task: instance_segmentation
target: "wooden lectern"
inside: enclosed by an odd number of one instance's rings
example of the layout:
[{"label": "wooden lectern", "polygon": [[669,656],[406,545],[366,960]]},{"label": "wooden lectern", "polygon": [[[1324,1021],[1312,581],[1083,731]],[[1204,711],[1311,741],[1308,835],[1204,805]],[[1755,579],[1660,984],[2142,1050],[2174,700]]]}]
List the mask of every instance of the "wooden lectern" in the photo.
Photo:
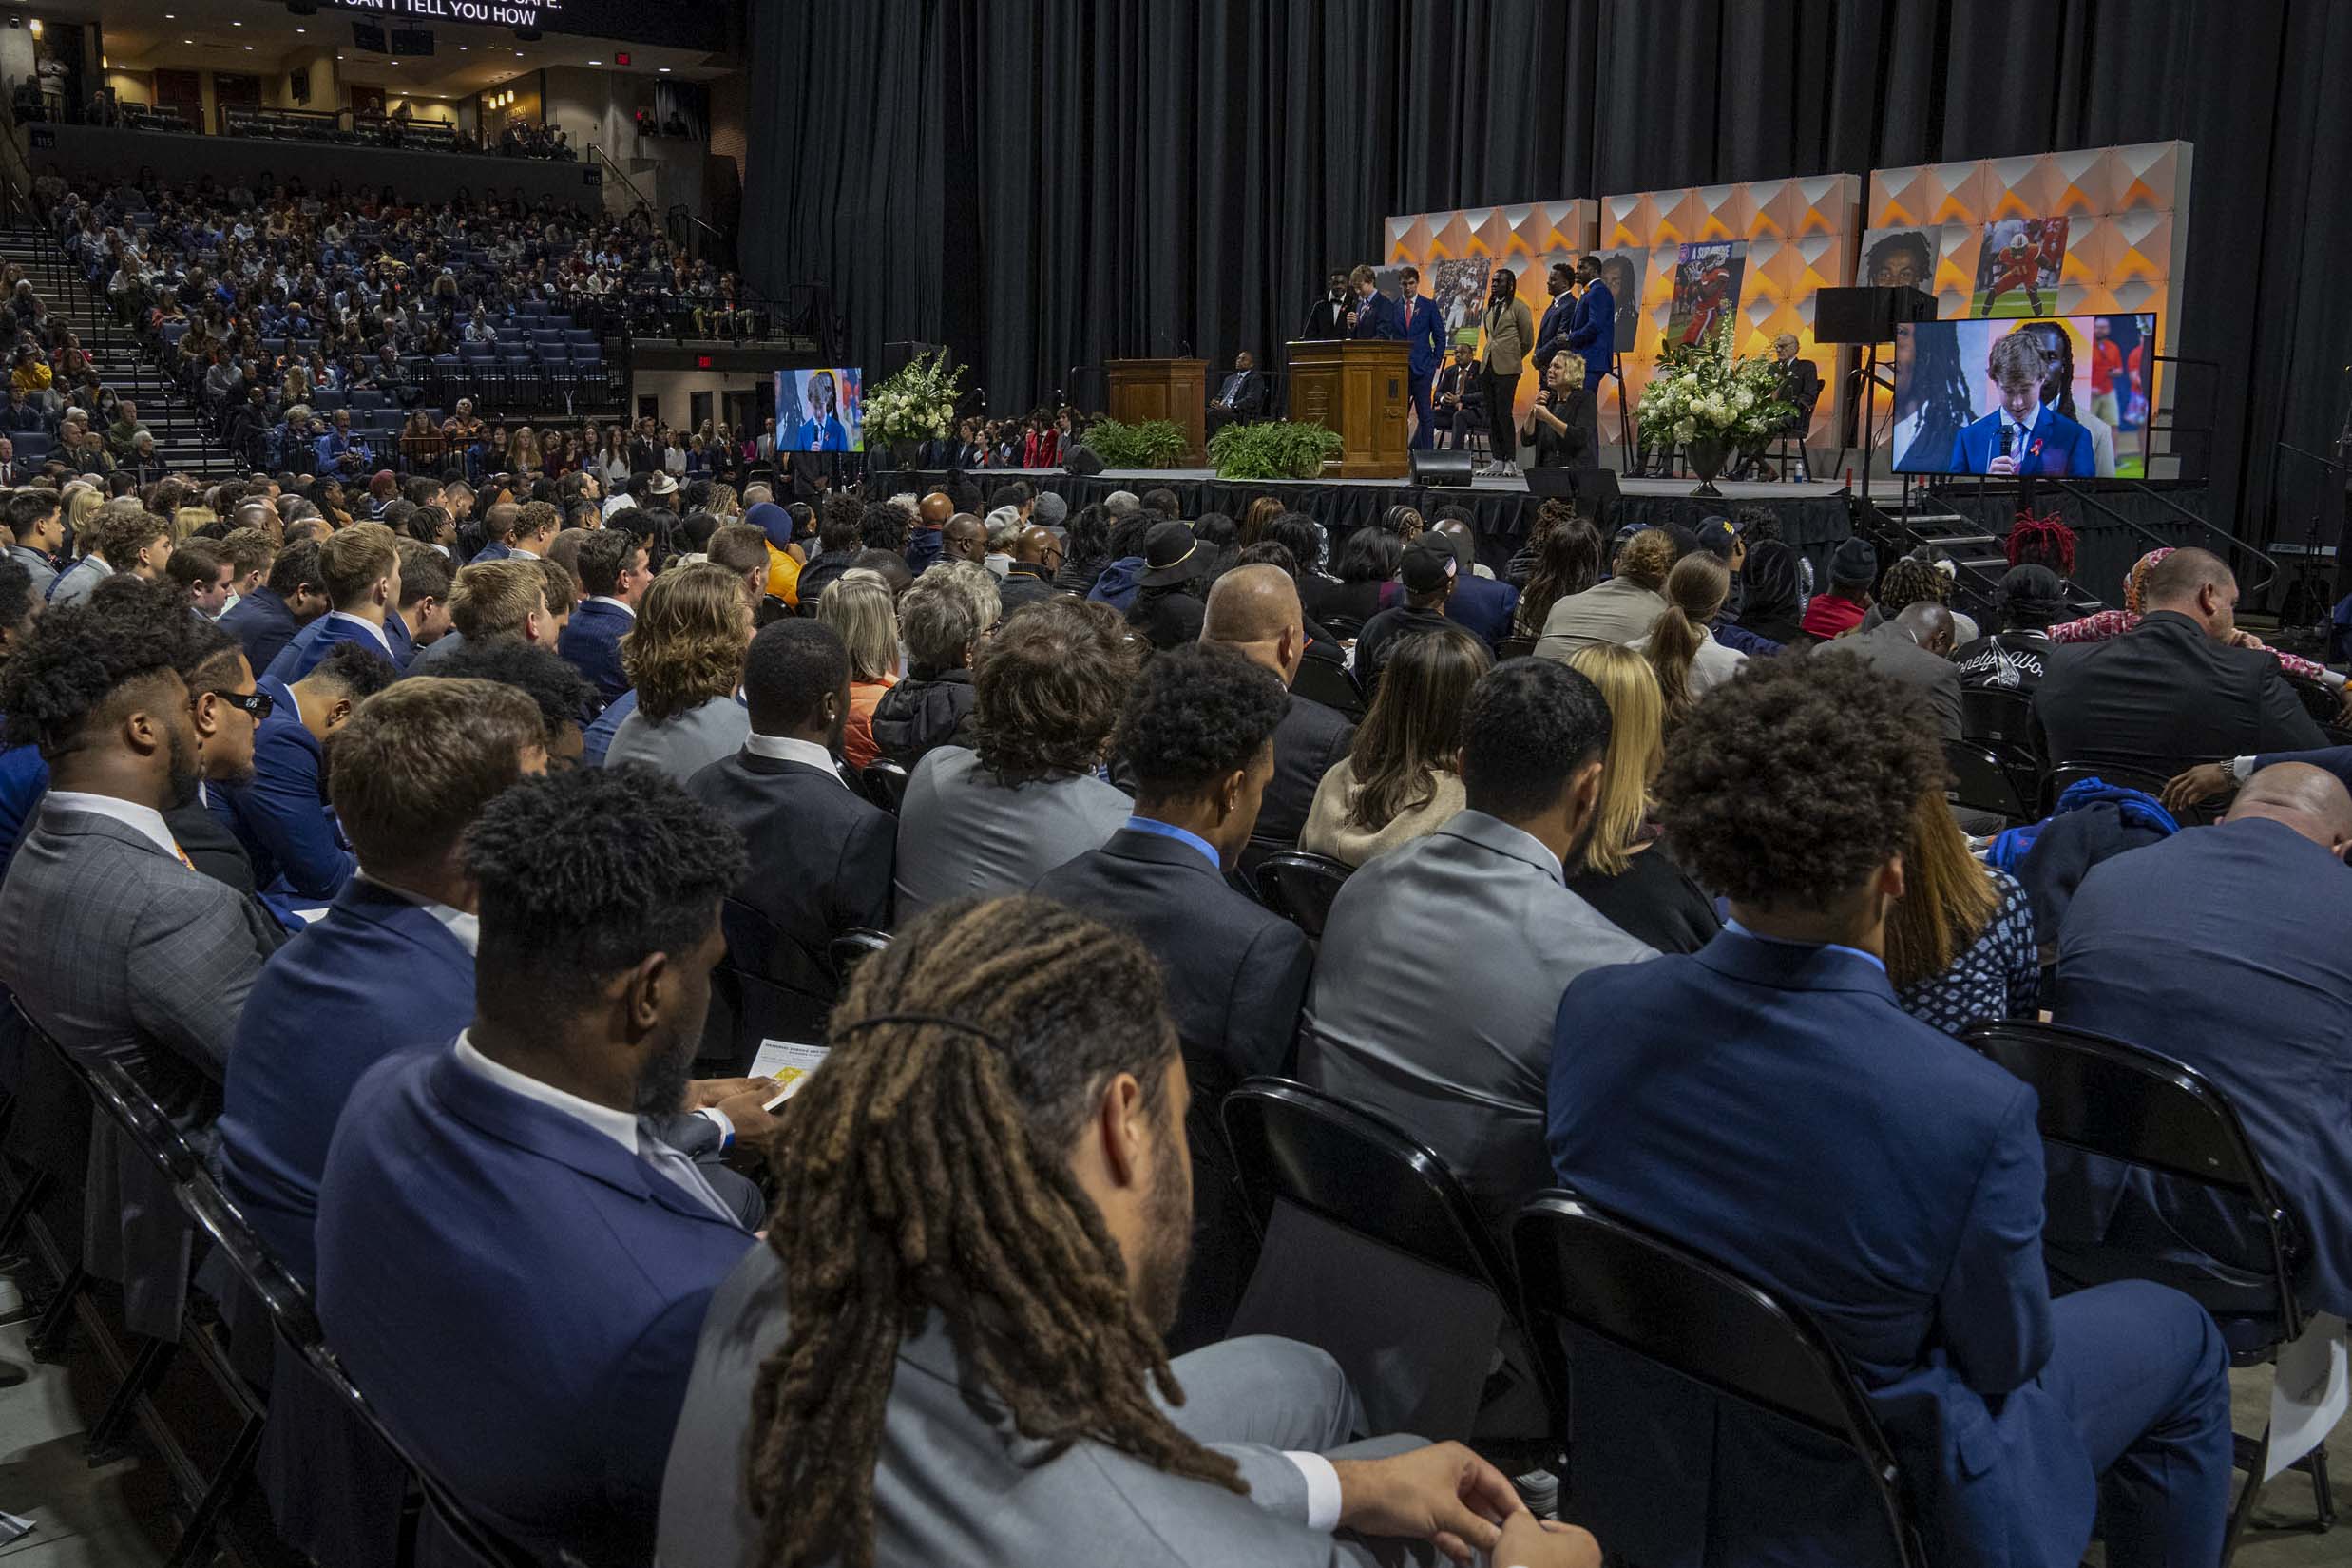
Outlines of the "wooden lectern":
[{"label": "wooden lectern", "polygon": [[1288,343],[1290,418],[1321,424],[1341,435],[1345,448],[1335,469],[1340,478],[1403,479],[1408,475],[1407,413],[1410,405],[1409,345],[1400,340],[1360,339]]},{"label": "wooden lectern", "polygon": [[1127,425],[1152,420],[1168,420],[1186,432],[1188,463],[1195,468],[1206,464],[1204,440],[1206,361],[1196,358],[1109,360],[1105,363],[1108,416]]}]

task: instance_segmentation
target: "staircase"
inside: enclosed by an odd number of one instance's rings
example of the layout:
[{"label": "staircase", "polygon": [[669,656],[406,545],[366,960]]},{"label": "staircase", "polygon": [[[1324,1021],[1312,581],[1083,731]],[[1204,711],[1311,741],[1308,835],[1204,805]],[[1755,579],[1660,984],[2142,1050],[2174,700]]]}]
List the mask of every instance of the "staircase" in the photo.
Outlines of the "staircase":
[{"label": "staircase", "polygon": [[[1871,536],[1881,548],[1884,561],[1888,545],[1899,555],[1929,544],[1948,557],[1955,568],[1953,606],[1990,625],[1998,611],[1999,580],[2009,569],[2003,540],[1954,510],[1933,491],[1923,487],[1915,489],[1908,511],[1886,511],[1859,495],[1850,499],[1855,531]],[[2094,598],[2084,594],[2074,605],[2076,614],[2088,614],[2105,606]]]},{"label": "staircase", "polygon": [[154,435],[159,459],[168,470],[217,479],[239,475],[247,470],[214,437],[201,413],[157,367],[145,360],[132,333],[115,320],[105,297],[86,286],[53,239],[39,227],[0,228],[0,263],[17,263],[30,276],[45,303],[71,328],[105,385],[136,405],[142,421]]}]

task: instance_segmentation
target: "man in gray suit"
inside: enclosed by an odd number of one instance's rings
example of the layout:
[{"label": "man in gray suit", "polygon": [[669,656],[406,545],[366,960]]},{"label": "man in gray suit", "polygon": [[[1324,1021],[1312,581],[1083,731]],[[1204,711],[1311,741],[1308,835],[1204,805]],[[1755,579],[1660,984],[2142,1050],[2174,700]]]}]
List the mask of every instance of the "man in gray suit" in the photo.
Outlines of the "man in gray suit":
[{"label": "man in gray suit", "polygon": [[869,1556],[878,1568],[1015,1562],[1033,1568],[1324,1568],[1360,1560],[1358,1536],[1431,1543],[1462,1561],[1475,1549],[1520,1568],[1590,1568],[1599,1558],[1589,1535],[1539,1526],[1498,1472],[1459,1444],[1351,1444],[1357,1407],[1327,1357],[1288,1341],[1237,1339],[1168,1362],[1159,1343],[1182,1285],[1191,1207],[1182,1127],[1190,1090],[1154,962],[1137,941],[1046,899],[939,905],[865,964],[832,1029],[832,1053],[798,1092],[777,1164],[785,1217],[713,1295],[664,1477],[656,1558],[669,1568],[831,1564]]},{"label": "man in gray suit", "polygon": [[1949,658],[1956,641],[1956,621],[1948,609],[1928,600],[1907,604],[1897,616],[1870,629],[1823,644],[1818,654],[1847,654],[1864,659],[1877,671],[1913,689],[1932,711],[1944,739],[1960,739],[1963,736],[1960,668]]},{"label": "man in gray suit", "polygon": [[1610,717],[1600,694],[1582,674],[1551,660],[1519,659],[1494,668],[1475,686],[1463,717],[1462,773],[1467,806],[1435,833],[1376,858],[1347,879],[1330,912],[1308,1002],[1300,1075],[1311,1085],[1391,1121],[1443,1157],[1498,1227],[1532,1193],[1552,1184],[1543,1129],[1557,1008],[1569,983],[1590,969],[1655,957],[1565,887],[1562,865],[1575,861],[1593,825]]},{"label": "man in gray suit", "polygon": [[[247,993],[270,947],[258,912],[232,889],[193,870],[162,815],[196,791],[199,757],[188,690],[178,672],[175,628],[152,617],[81,604],[52,611],[0,672],[0,710],[7,712],[9,742],[36,745],[50,767],[50,788],[0,888],[0,978],[40,1025],[72,1053],[126,1066],[184,1130],[207,1129],[218,1109],[227,1053]],[[104,1137],[92,1140],[85,1261],[94,1274],[123,1282],[132,1329],[175,1338],[187,1233],[145,1161]]]},{"label": "man in gray suit", "polygon": [[1059,597],[1023,606],[983,644],[975,670],[977,750],[942,744],[925,755],[915,768],[899,811],[894,880],[896,918],[902,922],[947,899],[1026,890],[1046,872],[1104,843],[1125,824],[1134,802],[1098,774],[1134,675],[1135,660],[1124,623],[1105,605]]}]

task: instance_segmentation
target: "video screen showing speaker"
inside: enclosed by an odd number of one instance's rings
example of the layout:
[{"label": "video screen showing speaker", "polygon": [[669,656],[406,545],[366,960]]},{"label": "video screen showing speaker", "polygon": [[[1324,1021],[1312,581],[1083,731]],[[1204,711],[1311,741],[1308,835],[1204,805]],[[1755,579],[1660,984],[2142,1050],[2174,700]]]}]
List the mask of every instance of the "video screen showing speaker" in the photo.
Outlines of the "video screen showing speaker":
[{"label": "video screen showing speaker", "polygon": [[1897,327],[1892,455],[1896,471],[2003,477],[2140,478],[2148,472],[2149,418],[2155,395],[2156,315],[2146,313],[1905,323]]},{"label": "video screen showing speaker", "polygon": [[779,371],[775,374],[776,448],[780,451],[863,452],[862,372],[850,366]]}]

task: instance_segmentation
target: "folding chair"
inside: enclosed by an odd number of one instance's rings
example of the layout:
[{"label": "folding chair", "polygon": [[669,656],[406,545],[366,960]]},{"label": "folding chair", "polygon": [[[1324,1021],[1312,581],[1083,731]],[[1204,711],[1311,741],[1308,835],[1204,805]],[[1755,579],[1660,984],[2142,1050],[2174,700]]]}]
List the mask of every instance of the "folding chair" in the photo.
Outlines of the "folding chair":
[{"label": "folding chair", "polygon": [[1295,924],[1312,940],[1320,941],[1335,898],[1353,869],[1339,860],[1295,850],[1270,855],[1256,863],[1252,876],[1262,904]]},{"label": "folding chair", "polygon": [[[2176,1288],[2205,1305],[2221,1328],[2235,1367],[2262,1365],[2301,1335],[2308,1319],[2292,1283],[2302,1247],[2303,1228],[2270,1177],[2227,1097],[2197,1070],[2157,1053],[2082,1030],[2025,1021],[1973,1024],[1961,1037],[1963,1042],[2036,1089],[2038,1100],[2038,1127],[2044,1141],[2144,1169],[2167,1181],[2191,1184],[2243,1204],[2259,1231],[2265,1258],[2258,1269],[2182,1265],[2105,1246],[2087,1253],[2044,1242],[2052,1275],[2078,1288],[2119,1279],[2149,1279]],[[2270,1437],[2267,1426],[2259,1440],[2237,1439],[2237,1463],[2249,1473],[2231,1516],[2222,1561],[2227,1568],[2262,1487]],[[2311,1475],[2319,1532],[2330,1528],[2334,1515],[2323,1444],[2292,1466]]]}]

